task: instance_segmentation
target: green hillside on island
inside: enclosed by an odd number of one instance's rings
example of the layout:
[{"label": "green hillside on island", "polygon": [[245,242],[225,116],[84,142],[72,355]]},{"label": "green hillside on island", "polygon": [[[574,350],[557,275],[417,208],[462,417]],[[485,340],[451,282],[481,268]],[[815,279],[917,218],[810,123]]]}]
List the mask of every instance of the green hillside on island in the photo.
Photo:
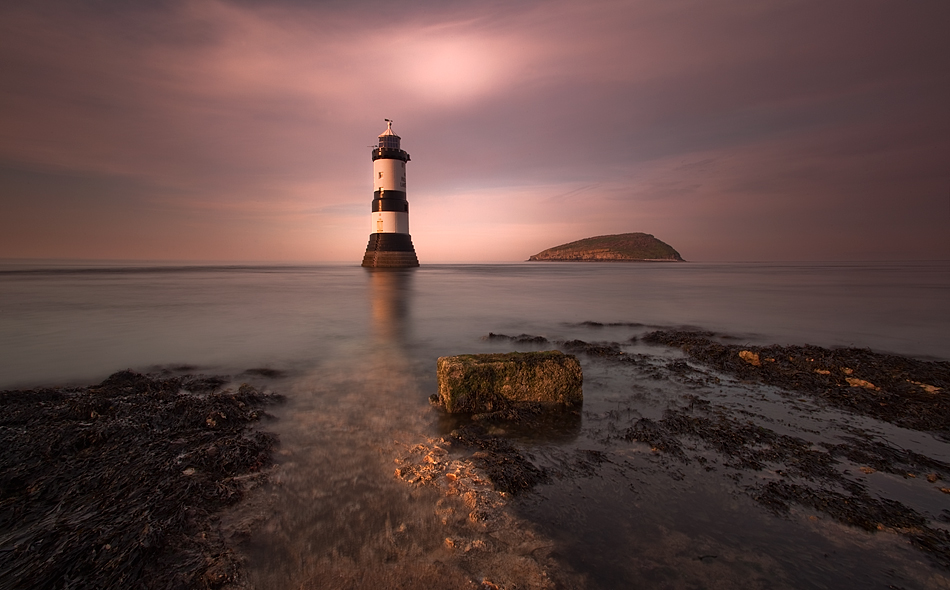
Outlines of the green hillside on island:
[{"label": "green hillside on island", "polygon": [[588,238],[547,249],[537,254],[530,256],[529,261],[684,261],[679,253],[669,245],[649,234],[633,233],[600,236]]}]

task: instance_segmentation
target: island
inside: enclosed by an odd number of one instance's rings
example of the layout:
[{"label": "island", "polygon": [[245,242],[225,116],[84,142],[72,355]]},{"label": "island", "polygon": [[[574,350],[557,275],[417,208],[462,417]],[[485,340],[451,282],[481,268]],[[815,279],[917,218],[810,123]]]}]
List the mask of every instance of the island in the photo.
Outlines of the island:
[{"label": "island", "polygon": [[650,234],[636,232],[622,234],[598,236],[584,239],[553,247],[529,257],[528,261],[670,261],[683,262],[684,260],[674,248]]}]

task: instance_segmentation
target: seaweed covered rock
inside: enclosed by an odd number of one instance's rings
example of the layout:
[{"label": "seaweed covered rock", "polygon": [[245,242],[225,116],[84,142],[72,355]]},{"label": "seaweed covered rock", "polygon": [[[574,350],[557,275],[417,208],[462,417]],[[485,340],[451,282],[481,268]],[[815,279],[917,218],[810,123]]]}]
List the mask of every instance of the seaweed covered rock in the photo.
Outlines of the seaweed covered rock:
[{"label": "seaweed covered rock", "polygon": [[950,363],[943,361],[928,361],[852,348],[828,349],[810,345],[798,346],[743,346],[718,342],[712,332],[682,331],[655,331],[642,336],[643,342],[681,348],[691,358],[745,381],[758,382],[817,397],[833,406],[911,429],[935,432],[945,438],[950,437]]},{"label": "seaweed covered rock", "polygon": [[556,351],[520,352],[439,357],[437,364],[437,374],[439,385],[437,403],[451,413],[481,413],[498,411],[518,404],[531,403],[570,406],[582,403],[582,371],[576,357]]},{"label": "seaweed covered rock", "polygon": [[94,387],[0,391],[0,588],[148,589],[238,587],[242,566],[215,523],[216,512],[239,501],[247,490],[265,481],[278,437],[255,428],[269,406],[283,398],[242,384],[237,391],[219,389],[229,381],[221,377],[193,376],[162,378],[122,370]]}]

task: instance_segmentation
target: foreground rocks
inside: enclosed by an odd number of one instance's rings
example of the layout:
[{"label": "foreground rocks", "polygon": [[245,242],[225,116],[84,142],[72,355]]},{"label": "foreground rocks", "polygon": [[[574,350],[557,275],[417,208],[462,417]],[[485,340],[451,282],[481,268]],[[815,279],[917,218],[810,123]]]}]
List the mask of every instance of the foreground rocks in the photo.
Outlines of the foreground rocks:
[{"label": "foreground rocks", "polygon": [[237,391],[217,391],[227,381],[216,377],[156,378],[123,370],[94,387],[0,392],[0,578],[5,588],[217,588],[242,586],[241,564],[228,547],[215,524],[215,513],[241,499],[246,490],[263,480],[277,441],[274,435],[250,430],[265,414],[264,408],[282,398],[243,384]]},{"label": "foreground rocks", "polygon": [[815,346],[742,346],[718,342],[712,333],[685,331],[654,331],[641,338],[644,342],[681,348],[689,356],[724,373],[746,380],[784,388],[814,396],[835,407],[855,412],[907,428],[934,432],[945,438],[950,438],[950,363],[925,361],[853,348],[828,349]]},{"label": "foreground rocks", "polygon": [[[722,399],[720,389],[725,386],[754,391],[763,384],[795,404],[808,400],[851,416],[864,416],[947,440],[950,428],[950,363],[928,361],[852,348],[830,349],[813,346],[757,346],[728,344],[729,337],[701,331],[656,331],[621,342],[550,341],[541,336],[489,334],[485,340],[542,346],[553,345],[576,354],[589,363],[615,367],[634,376],[633,388],[644,388],[639,384],[670,382],[687,394],[678,396],[685,404],[668,399],[660,417],[643,417],[634,397],[601,415],[587,413],[585,419],[596,427],[586,435],[599,441],[607,451],[643,445],[674,480],[685,477],[676,465],[696,465],[704,472],[723,470],[742,492],[778,516],[815,513],[871,533],[886,531],[901,536],[943,568],[950,568],[950,509],[932,510],[904,502],[950,494],[950,466],[942,456],[910,451],[870,430],[837,422],[838,434],[830,440],[809,429],[774,428],[778,421],[709,401]],[[488,499],[531,490],[535,485],[586,472],[570,465],[542,465],[503,435],[544,414],[508,410],[476,415],[474,422],[436,444],[478,471],[478,480],[492,485],[468,486],[474,519],[499,503]],[[457,465],[442,469],[441,449],[435,455],[398,474],[408,481],[448,487]],[[628,350],[638,342],[680,348],[690,360],[663,358]],[[895,500],[873,482],[888,482],[887,475],[916,483],[913,494]],[[510,469],[494,473],[473,460],[484,456],[480,448],[492,449],[495,462]],[[612,468],[619,473],[628,474],[625,460]],[[524,485],[510,488],[512,472]],[[538,422],[529,427],[540,433]]]},{"label": "foreground rocks", "polygon": [[[564,567],[549,541],[535,532],[508,507],[512,498],[530,491],[536,485],[550,480],[549,473],[537,466],[510,441],[503,437],[489,434],[481,423],[471,423],[444,437],[427,439],[408,448],[396,460],[395,476],[410,485],[438,490],[441,496],[433,508],[445,529],[444,547],[457,567],[471,575],[470,587],[486,590],[580,588],[585,586],[583,579]],[[440,580],[444,587],[450,587],[446,580]]]},{"label": "foreground rocks", "polygon": [[576,357],[556,351],[543,351],[439,357],[437,364],[439,391],[437,398],[433,400],[450,413],[483,413],[504,410],[518,404],[530,403],[569,406],[581,404],[583,400],[582,387],[583,378],[581,368]]}]

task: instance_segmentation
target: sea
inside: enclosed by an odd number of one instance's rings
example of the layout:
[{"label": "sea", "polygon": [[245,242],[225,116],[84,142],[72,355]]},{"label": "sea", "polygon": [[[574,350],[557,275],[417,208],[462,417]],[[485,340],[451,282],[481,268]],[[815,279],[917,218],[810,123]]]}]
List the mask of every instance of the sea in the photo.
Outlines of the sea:
[{"label": "sea", "polygon": [[[241,546],[253,588],[411,587],[412,572],[426,571],[445,576],[445,588],[464,578],[483,587],[549,587],[537,578],[515,582],[534,570],[566,587],[750,587],[787,588],[947,587],[949,572],[896,534],[872,534],[811,513],[774,514],[753,500],[734,476],[660,461],[651,450],[608,443],[597,425],[616,408],[651,416],[688,395],[677,381],[647,381],[583,357],[585,409],[571,436],[519,435],[514,442],[555,475],[566,456],[595,451],[602,460],[583,474],[566,468],[547,483],[510,500],[511,527],[531,531],[538,547],[512,547],[503,536],[440,518],[441,497],[394,478],[394,460],[417,444],[440,439],[454,426],[427,399],[437,391],[436,359],[446,355],[546,348],[487,336],[493,334],[542,336],[549,341],[622,342],[626,350],[664,363],[682,353],[640,343],[637,338],[653,330],[704,330],[739,343],[854,347],[936,361],[950,361],[950,261],[862,263],[568,263],[430,264],[404,271],[371,271],[352,264],[281,265],[47,261],[0,262],[0,389],[94,384],[118,370],[219,375],[285,394],[288,398],[261,427],[277,433],[282,441],[272,482],[227,518],[243,527]],[[740,383],[708,394],[713,403],[791,434],[855,429],[857,419],[785,399],[781,394]],[[950,445],[938,438],[864,420],[858,426],[950,462]],[[896,494],[936,520],[950,505],[950,496],[900,488],[906,482],[881,480],[877,494]]]}]

